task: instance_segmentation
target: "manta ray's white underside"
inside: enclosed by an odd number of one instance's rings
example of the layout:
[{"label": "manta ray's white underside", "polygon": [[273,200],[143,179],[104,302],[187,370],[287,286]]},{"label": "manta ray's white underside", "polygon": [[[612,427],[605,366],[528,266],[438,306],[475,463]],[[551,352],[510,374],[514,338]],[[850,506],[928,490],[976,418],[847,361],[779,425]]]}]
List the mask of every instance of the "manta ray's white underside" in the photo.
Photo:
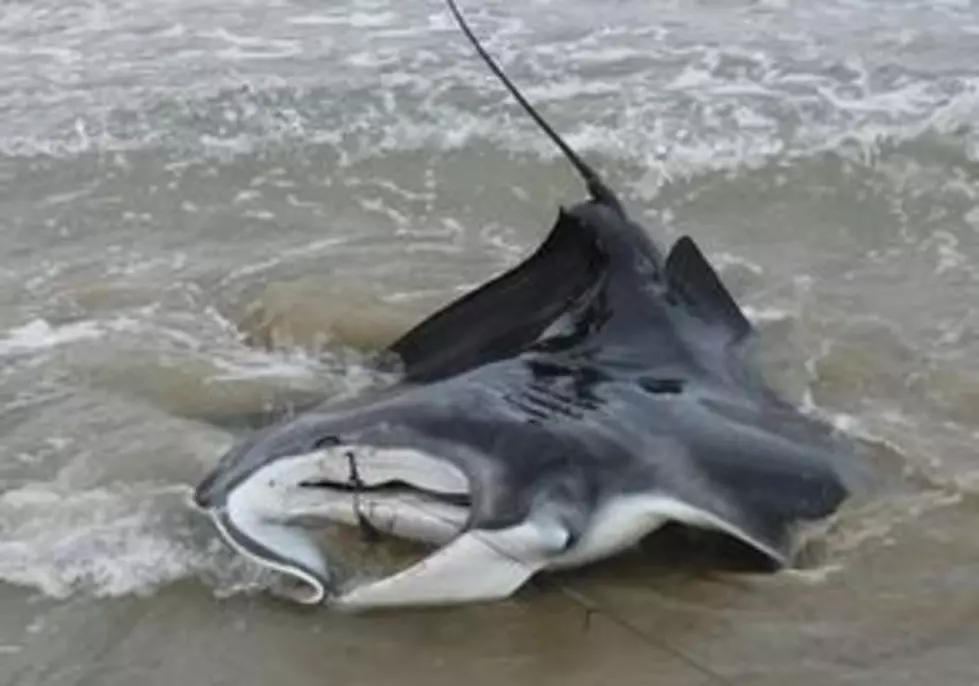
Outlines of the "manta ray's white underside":
[{"label": "manta ray's white underside", "polygon": [[[223,510],[211,512],[220,533],[235,549],[259,563],[302,582],[303,592],[292,597],[306,604],[325,603],[336,608],[356,610],[413,605],[434,605],[495,600],[511,596],[537,572],[583,565],[622,552],[668,521],[722,531],[779,560],[781,556],[731,523],[669,495],[652,492],[612,497],[591,513],[586,528],[570,547],[571,534],[545,502],[534,509],[527,518],[513,527],[494,529],[467,528],[469,508],[437,500],[434,494],[467,494],[468,482],[464,474],[450,463],[418,451],[347,445],[340,454],[334,448],[275,461],[257,471],[232,491]],[[297,521],[314,518],[355,526],[363,519],[381,533],[440,547],[435,552],[399,573],[332,594],[330,565]],[[350,475],[347,454],[354,451],[359,479],[367,486],[401,481],[407,488],[356,492],[298,485],[308,481],[344,483]]]}]

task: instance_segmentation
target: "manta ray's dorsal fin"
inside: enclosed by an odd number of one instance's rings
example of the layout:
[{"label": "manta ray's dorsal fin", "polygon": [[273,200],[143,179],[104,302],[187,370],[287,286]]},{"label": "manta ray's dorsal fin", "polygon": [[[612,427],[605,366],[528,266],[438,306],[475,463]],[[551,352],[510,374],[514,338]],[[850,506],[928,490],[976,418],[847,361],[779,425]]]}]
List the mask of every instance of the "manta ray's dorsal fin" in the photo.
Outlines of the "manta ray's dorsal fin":
[{"label": "manta ray's dorsal fin", "polygon": [[582,160],[525,98],[488,53],[470,29],[454,0],[447,0],[448,5],[460,27],[480,56],[527,113],[557,146],[582,177],[594,201],[613,207],[621,212],[621,204],[614,192],[605,184],[595,170]]},{"label": "manta ray's dorsal fin", "polygon": [[689,236],[682,236],[674,245],[666,258],[665,273],[672,292],[684,300],[689,309],[711,325],[723,327],[730,333],[729,344],[742,339],[752,331],[752,326],[701,250]]}]

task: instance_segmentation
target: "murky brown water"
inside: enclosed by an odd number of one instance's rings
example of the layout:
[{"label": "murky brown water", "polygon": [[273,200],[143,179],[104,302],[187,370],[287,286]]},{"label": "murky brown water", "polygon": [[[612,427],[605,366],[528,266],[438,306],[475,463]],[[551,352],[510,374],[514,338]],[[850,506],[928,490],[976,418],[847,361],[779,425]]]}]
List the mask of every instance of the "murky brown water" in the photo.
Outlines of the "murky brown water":
[{"label": "murky brown water", "polygon": [[[859,436],[878,481],[813,538],[797,570],[772,576],[713,569],[706,563],[727,561],[714,542],[665,534],[618,560],[536,581],[512,600],[488,606],[351,616],[296,607],[271,595],[269,577],[227,551],[185,498],[245,423],[382,382],[363,365],[365,356],[441,304],[523,257],[547,231],[559,205],[582,197],[572,173],[486,76],[438,2],[246,3],[8,3],[0,6],[0,617],[0,685],[219,684],[743,684],[979,685],[979,207],[979,8],[967,2],[621,2],[596,14],[593,2],[469,3],[474,26],[532,98],[615,183],[658,239],[690,233],[704,246],[761,329],[772,371],[789,393]],[[396,553],[350,541],[350,553],[378,565]]]}]

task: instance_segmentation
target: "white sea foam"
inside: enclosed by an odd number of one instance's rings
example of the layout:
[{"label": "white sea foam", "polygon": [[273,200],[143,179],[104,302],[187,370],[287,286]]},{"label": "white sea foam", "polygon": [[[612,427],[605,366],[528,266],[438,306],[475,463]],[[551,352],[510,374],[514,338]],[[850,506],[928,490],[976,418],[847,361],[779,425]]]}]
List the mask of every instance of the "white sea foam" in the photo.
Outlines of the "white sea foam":
[{"label": "white sea foam", "polygon": [[206,522],[197,522],[186,504],[188,486],[141,484],[79,492],[66,492],[46,484],[34,484],[0,494],[0,581],[36,589],[51,597],[64,598],[76,593],[100,596],[116,596],[151,592],[160,586],[191,577],[199,577],[225,593],[262,583],[263,575],[230,553],[210,534]]},{"label": "white sea foam", "polygon": [[71,342],[99,337],[103,333],[94,322],[81,322],[54,327],[44,320],[38,319],[8,331],[0,340],[0,356],[42,350],[54,347]]},{"label": "white sea foam", "polygon": [[[190,38],[169,28],[189,25],[197,6],[179,1],[134,12],[125,0],[92,12],[18,9],[5,19],[8,31],[76,21],[72,39],[60,46],[52,35],[50,50],[71,51],[78,87],[51,94],[42,119],[32,109],[38,98],[30,88],[11,95],[13,108],[0,149],[15,155],[75,155],[89,150],[128,149],[175,142],[181,129],[210,155],[247,155],[289,137],[344,148],[340,153],[357,159],[381,156],[392,149],[456,149],[482,141],[551,159],[556,153],[525,118],[514,119],[514,108],[460,37],[444,40],[456,28],[443,9],[423,10],[385,2],[350,2],[341,9],[312,14],[300,7],[246,2]],[[492,7],[471,11],[473,24],[505,66],[516,69],[522,86],[584,153],[601,154],[653,168],[668,160],[669,175],[758,164],[774,155],[810,155],[854,142],[875,146],[882,141],[915,139],[925,130],[954,131],[976,120],[976,80],[960,72],[937,79],[916,64],[892,69],[886,49],[857,32],[871,50],[860,56],[839,49],[840,31],[833,17],[868,21],[861,7],[825,2],[823,21],[805,22],[803,7],[781,12],[744,33],[725,31],[742,17],[733,7],[699,18],[688,34],[662,27],[672,20],[687,21],[690,10],[679,6],[661,8],[652,16],[627,2],[596,30],[584,33],[574,22],[580,8]],[[979,20],[954,6],[906,6],[872,16],[886,28],[924,12],[952,42],[979,24]],[[205,100],[226,98],[251,103],[222,135],[195,129],[210,117],[195,104],[197,95]],[[260,57],[237,82],[250,87],[237,95],[223,95],[231,85],[225,78],[188,86],[185,75],[189,63],[205,74],[223,71],[223,62],[247,58]],[[105,80],[105,69],[120,63],[120,54],[129,56],[128,68],[145,68],[155,79],[136,93]],[[265,59],[295,62],[311,63],[284,81],[279,68],[261,66]],[[139,114],[140,125],[124,134],[109,124],[114,113]],[[195,93],[182,116],[179,107],[154,108],[189,90]],[[79,40],[108,23],[117,29],[98,41]],[[129,27],[152,30],[145,46],[131,40]],[[6,69],[29,76],[33,63],[10,62]],[[325,71],[319,65],[345,59],[350,69]],[[330,97],[304,95],[310,87],[328,90]],[[965,147],[979,150],[975,134],[966,134]],[[274,80],[291,92],[261,88]],[[458,107],[460,95],[479,107]],[[293,112],[289,126],[275,113]],[[58,112],[72,112],[71,120],[60,121]],[[554,27],[566,21],[569,35]]]}]

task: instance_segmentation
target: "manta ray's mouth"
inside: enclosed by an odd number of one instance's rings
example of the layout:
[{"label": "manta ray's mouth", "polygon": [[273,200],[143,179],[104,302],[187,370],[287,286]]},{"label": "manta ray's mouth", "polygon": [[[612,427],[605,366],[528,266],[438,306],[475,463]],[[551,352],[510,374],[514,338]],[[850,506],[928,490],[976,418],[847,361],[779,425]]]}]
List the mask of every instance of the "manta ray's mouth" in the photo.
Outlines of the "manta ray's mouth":
[{"label": "manta ray's mouth", "polygon": [[[323,469],[323,453],[314,453],[273,462],[238,484],[219,505],[205,508],[223,539],[232,549],[262,566],[284,575],[292,584],[278,588],[279,594],[302,604],[328,603],[371,579],[358,580],[359,573],[345,579],[341,571],[342,545],[333,541],[323,546],[316,533],[334,525],[353,530],[360,528],[405,541],[440,547],[457,537],[470,517],[470,494],[456,479],[452,487],[440,488],[434,461],[428,456],[398,451],[394,461],[390,451],[362,450],[362,478],[353,483]],[[395,461],[402,473],[392,475],[390,467]]]},{"label": "manta ray's mouth", "polygon": [[468,492],[464,493],[444,493],[427,489],[401,480],[393,480],[378,484],[353,484],[349,482],[340,482],[324,479],[300,482],[300,486],[307,488],[319,488],[329,490],[373,497],[411,493],[430,499],[434,502],[455,505],[468,508],[471,504],[471,497]]}]

